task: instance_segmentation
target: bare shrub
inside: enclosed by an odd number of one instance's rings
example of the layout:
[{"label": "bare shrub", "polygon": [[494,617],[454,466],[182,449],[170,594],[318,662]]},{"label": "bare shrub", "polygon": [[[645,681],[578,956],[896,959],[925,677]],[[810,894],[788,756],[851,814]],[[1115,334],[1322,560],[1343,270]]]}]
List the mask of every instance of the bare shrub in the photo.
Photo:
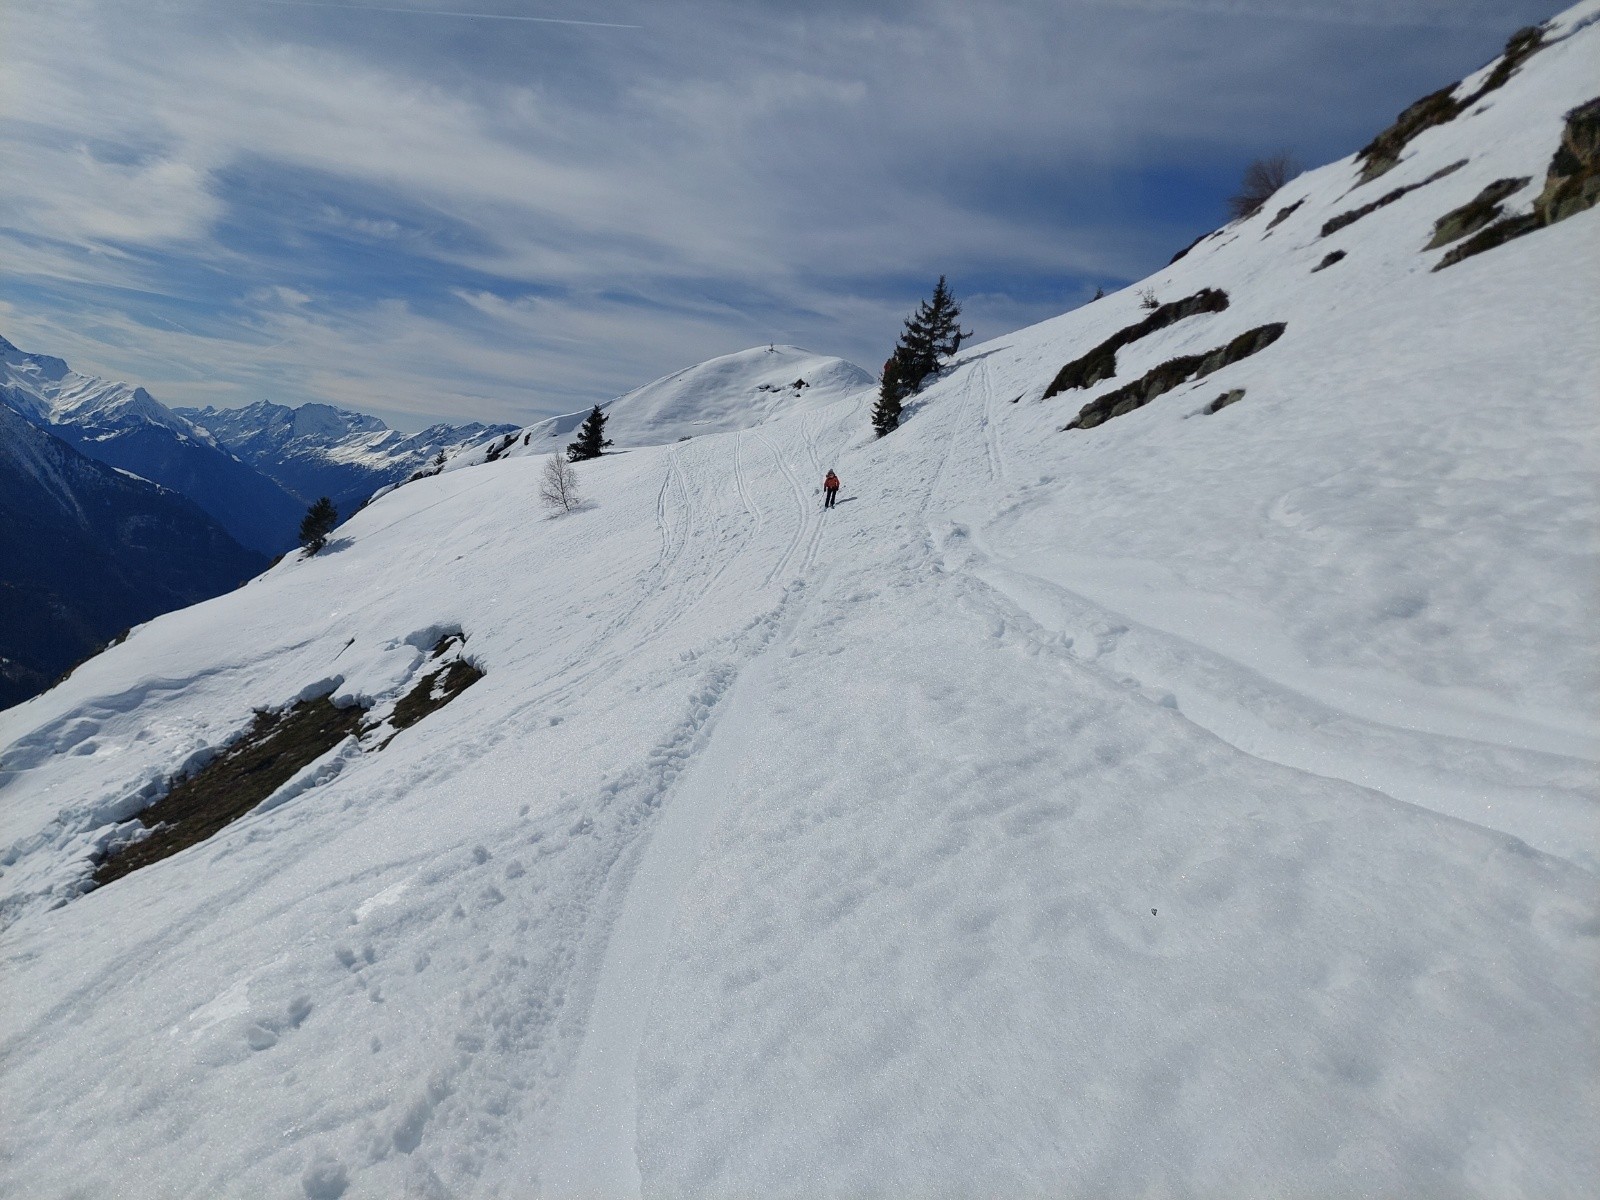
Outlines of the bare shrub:
[{"label": "bare shrub", "polygon": [[539,495],[542,506],[548,511],[565,513],[570,512],[581,503],[577,490],[577,472],[561,453],[556,453],[547,458],[541,477]]},{"label": "bare shrub", "polygon": [[1231,219],[1242,219],[1255,213],[1279,190],[1301,172],[1301,167],[1288,151],[1280,151],[1265,157],[1254,160],[1246,167],[1239,190],[1226,201]]}]

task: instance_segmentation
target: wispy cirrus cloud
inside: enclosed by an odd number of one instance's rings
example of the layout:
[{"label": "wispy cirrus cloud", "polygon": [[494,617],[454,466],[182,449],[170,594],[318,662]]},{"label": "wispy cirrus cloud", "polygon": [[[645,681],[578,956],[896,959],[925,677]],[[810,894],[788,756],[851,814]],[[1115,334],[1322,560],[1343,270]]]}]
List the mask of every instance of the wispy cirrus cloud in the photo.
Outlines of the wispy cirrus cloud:
[{"label": "wispy cirrus cloud", "polygon": [[1330,18],[1302,0],[1129,0],[977,6],[946,0],[845,4],[617,3],[576,15],[506,0],[465,5],[486,20],[445,14],[448,5],[181,2],[135,10],[108,0],[12,0],[0,56],[0,258],[10,334],[90,369],[137,379],[174,403],[329,400],[408,420],[530,417],[575,408],[707,356],[775,339],[877,363],[905,311],[938,273],[950,274],[982,336],[1050,314],[1159,265],[1176,246],[1221,219],[1221,202],[1243,161],[1265,149],[1292,144],[1311,163],[1349,152],[1410,98],[1478,65],[1515,25],[1547,14],[1521,0],[1443,6],[1440,0],[1351,1]]}]

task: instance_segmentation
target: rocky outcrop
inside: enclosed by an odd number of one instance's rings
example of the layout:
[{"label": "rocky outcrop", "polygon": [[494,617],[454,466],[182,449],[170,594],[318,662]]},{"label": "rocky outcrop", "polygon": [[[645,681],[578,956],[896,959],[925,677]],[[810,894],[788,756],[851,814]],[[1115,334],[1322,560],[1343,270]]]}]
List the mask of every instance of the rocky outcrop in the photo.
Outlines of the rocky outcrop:
[{"label": "rocky outcrop", "polygon": [[1360,184],[1371,182],[1398,164],[1402,152],[1407,144],[1426,129],[1447,123],[1472,107],[1484,96],[1502,86],[1524,61],[1543,46],[1544,29],[1530,25],[1520,29],[1509,38],[1502,56],[1480,87],[1466,97],[1456,98],[1459,82],[1422,98],[1400,113],[1395,122],[1375,137],[1357,156],[1361,166]]},{"label": "rocky outcrop", "polygon": [[1468,203],[1450,211],[1435,222],[1434,233],[1426,249],[1435,249],[1473,233],[1502,216],[1502,202],[1530,182],[1530,177],[1495,179]]},{"label": "rocky outcrop", "polygon": [[1312,273],[1318,272],[1337,263],[1342,260],[1347,256],[1347,252],[1342,250],[1337,250],[1327,254],[1316,267],[1312,268]]},{"label": "rocky outcrop", "polygon": [[1435,267],[1436,271],[1587,210],[1600,202],[1600,96],[1568,112],[1562,138],[1549,166],[1543,190],[1534,201],[1531,212],[1504,217],[1485,226],[1447,253]]},{"label": "rocky outcrop", "polygon": [[1160,395],[1190,380],[1201,378],[1260,351],[1278,340],[1286,329],[1285,323],[1279,322],[1256,327],[1239,335],[1225,345],[1203,354],[1176,357],[1159,365],[1134,382],[1114,390],[1084,406],[1076,418],[1061,430],[1088,429],[1143,406]]},{"label": "rocky outcrop", "polygon": [[1048,399],[1066,390],[1087,388],[1113,376],[1116,369],[1116,354],[1120,348],[1187,317],[1201,313],[1223,311],[1228,305],[1228,295],[1220,289],[1206,288],[1181,300],[1159,305],[1144,319],[1117,332],[1079,358],[1064,365],[1041,398]]},{"label": "rocky outcrop", "polygon": [[1463,158],[1433,173],[1421,181],[1392,190],[1379,198],[1355,209],[1339,214],[1325,222],[1320,233],[1320,237],[1326,237],[1377,210],[1393,203],[1410,193],[1451,174],[1466,165],[1467,160]]}]

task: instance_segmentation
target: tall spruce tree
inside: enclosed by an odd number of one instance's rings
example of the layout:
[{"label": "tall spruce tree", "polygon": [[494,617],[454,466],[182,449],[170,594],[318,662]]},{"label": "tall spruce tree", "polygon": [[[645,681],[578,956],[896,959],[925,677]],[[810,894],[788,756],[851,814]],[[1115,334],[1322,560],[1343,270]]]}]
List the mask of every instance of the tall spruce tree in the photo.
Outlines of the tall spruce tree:
[{"label": "tall spruce tree", "polygon": [[308,508],[299,529],[299,540],[307,556],[314,555],[324,548],[329,536],[338,523],[338,513],[329,497],[323,496]]},{"label": "tall spruce tree", "polygon": [[565,448],[569,462],[577,462],[600,457],[605,447],[612,446],[612,441],[604,437],[604,427],[608,418],[597,404],[579,429],[577,439]]},{"label": "tall spruce tree", "polygon": [[937,372],[940,359],[955,354],[961,343],[972,334],[960,328],[960,308],[941,274],[931,298],[920,303],[916,312],[904,322],[904,327],[893,353],[884,366],[879,399],[872,413],[873,426],[879,437],[897,428],[904,399],[918,390],[926,379]]}]

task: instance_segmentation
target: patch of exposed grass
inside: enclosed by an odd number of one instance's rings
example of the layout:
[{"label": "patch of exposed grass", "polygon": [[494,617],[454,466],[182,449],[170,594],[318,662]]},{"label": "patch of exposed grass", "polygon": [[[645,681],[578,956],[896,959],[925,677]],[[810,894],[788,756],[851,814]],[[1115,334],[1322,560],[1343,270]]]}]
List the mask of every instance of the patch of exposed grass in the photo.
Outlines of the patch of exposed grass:
[{"label": "patch of exposed grass", "polygon": [[467,660],[457,658],[439,670],[424,675],[395,706],[390,722],[396,730],[404,730],[443,707],[484,676],[483,672]]},{"label": "patch of exposed grass", "polygon": [[[368,709],[362,706],[337,707],[326,697],[302,701],[279,711],[258,711],[247,733],[196,771],[171,781],[165,796],[138,814],[136,819],[150,831],[147,835],[115,846],[96,864],[93,878],[98,887],[205,840],[255,808],[307,766],[351,736],[372,732],[362,725]],[[442,636],[430,652],[430,660],[446,660],[424,673],[394,707],[387,723],[394,731],[373,750],[380,750],[399,732],[445,706],[484,675],[480,669],[463,658],[448,654],[466,640],[459,632]]]},{"label": "patch of exposed grass", "polygon": [[100,861],[93,872],[96,885],[103,885],[203,841],[257,806],[302,769],[358,731],[365,709],[357,705],[339,709],[325,696],[275,712],[259,711],[246,735],[193,774],[173,782],[166,795],[139,814],[137,819],[152,831],[147,837],[120,846]]}]

